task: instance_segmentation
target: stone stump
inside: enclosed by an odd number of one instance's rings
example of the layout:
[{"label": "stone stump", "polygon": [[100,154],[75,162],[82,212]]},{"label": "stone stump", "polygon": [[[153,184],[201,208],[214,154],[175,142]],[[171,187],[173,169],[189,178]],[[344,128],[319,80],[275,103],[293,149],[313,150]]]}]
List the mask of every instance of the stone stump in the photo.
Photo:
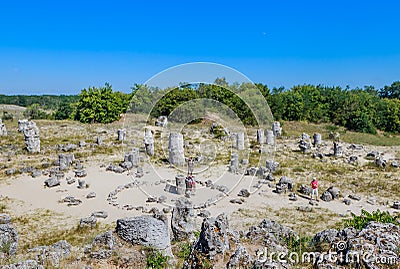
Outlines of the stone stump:
[{"label": "stone stump", "polygon": [[175,165],[182,166],[185,164],[184,151],[183,135],[180,133],[170,133],[169,140],[169,144],[168,148],[169,154],[169,161],[171,165]]},{"label": "stone stump", "polygon": [[266,143],[269,145],[274,145],[275,136],[273,131],[271,130],[267,130],[266,133]]},{"label": "stone stump", "polygon": [[156,126],[165,127],[167,126],[168,122],[167,116],[159,116],[156,120],[155,124]]},{"label": "stone stump", "polygon": [[175,177],[176,184],[176,188],[177,194],[181,195],[184,194],[185,194],[186,188],[185,180],[185,176],[180,174]]},{"label": "stone stump", "polygon": [[303,133],[299,142],[299,146],[300,150],[304,153],[308,153],[310,151],[311,147],[311,142],[309,134]]},{"label": "stone stump", "polygon": [[24,120],[18,120],[18,132],[23,132],[24,130],[27,126],[29,121],[26,119],[22,119]]},{"label": "stone stump", "polygon": [[282,128],[280,124],[281,123],[277,121],[273,123],[272,128],[273,133],[275,137],[278,137],[282,135]]},{"label": "stone stump", "polygon": [[40,139],[39,130],[35,122],[31,121],[29,121],[25,124],[21,125],[21,128],[25,128],[23,130],[26,147],[29,153],[36,153],[40,152]]},{"label": "stone stump", "polygon": [[147,155],[152,156],[154,155],[154,143],[153,134],[151,130],[150,129],[146,129],[144,138],[145,150]]},{"label": "stone stump", "polygon": [[263,144],[265,143],[265,139],[264,130],[262,129],[258,129],[257,132],[257,140],[258,144]]},{"label": "stone stump", "polygon": [[236,145],[236,149],[239,150],[244,150],[245,146],[244,136],[244,132],[240,132],[238,133],[237,134]]},{"label": "stone stump", "polygon": [[342,150],[342,144],[339,142],[334,142],[334,156],[337,157],[341,157],[343,153]]},{"label": "stone stump", "polygon": [[118,137],[118,141],[122,141],[125,140],[126,134],[126,129],[118,129],[117,132]]},{"label": "stone stump", "polygon": [[321,134],[317,133],[314,133],[313,138],[313,143],[314,147],[316,147],[320,145],[321,145],[322,141],[322,137]]}]

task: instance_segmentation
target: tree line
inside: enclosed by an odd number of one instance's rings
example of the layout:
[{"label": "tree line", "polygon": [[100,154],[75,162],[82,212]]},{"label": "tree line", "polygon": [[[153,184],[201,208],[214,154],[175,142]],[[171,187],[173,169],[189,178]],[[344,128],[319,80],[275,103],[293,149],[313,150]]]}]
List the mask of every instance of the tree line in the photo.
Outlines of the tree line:
[{"label": "tree line", "polygon": [[[110,123],[119,119],[121,114],[132,108],[137,112],[150,112],[151,116],[169,115],[178,106],[193,99],[206,98],[215,100],[225,105],[234,111],[244,124],[253,126],[257,123],[251,107],[237,95],[248,96],[254,95],[252,88],[257,87],[267,101],[275,120],[292,121],[304,121],[318,123],[333,123],[358,132],[375,133],[379,130],[390,133],[400,134],[400,80],[380,89],[369,86],[354,89],[319,85],[296,85],[287,90],[283,87],[269,89],[267,85],[261,84],[238,83],[228,84],[224,78],[217,78],[214,84],[202,84],[190,85],[182,83],[178,88],[161,89],[135,84],[130,94],[113,90],[111,85],[107,83],[102,87],[91,87],[82,90],[79,95],[68,95],[54,96],[50,95],[38,96],[29,96],[25,95],[13,96],[0,95],[0,103],[27,106],[26,116],[31,118],[68,119],[76,120],[85,123]],[[152,109],[148,111],[153,99],[162,97]],[[189,119],[191,111],[187,110],[188,115]]]}]

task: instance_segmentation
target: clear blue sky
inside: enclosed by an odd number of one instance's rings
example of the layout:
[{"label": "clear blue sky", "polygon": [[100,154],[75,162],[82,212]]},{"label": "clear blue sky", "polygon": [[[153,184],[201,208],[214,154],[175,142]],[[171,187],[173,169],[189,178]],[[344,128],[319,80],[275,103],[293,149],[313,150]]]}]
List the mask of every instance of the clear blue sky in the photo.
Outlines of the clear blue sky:
[{"label": "clear blue sky", "polygon": [[273,86],[301,84],[306,83],[357,87],[367,85],[379,87],[400,79],[400,21],[399,17],[400,3],[396,1],[243,1],[141,1],[137,3],[116,0],[106,2],[94,1],[3,1],[0,8],[0,94],[32,94],[53,93],[74,94],[89,86],[100,86],[107,82],[111,83],[115,89],[126,91],[135,83],[142,83],[160,71],[178,64],[196,61],[210,61],[230,66],[247,75],[251,80]]}]

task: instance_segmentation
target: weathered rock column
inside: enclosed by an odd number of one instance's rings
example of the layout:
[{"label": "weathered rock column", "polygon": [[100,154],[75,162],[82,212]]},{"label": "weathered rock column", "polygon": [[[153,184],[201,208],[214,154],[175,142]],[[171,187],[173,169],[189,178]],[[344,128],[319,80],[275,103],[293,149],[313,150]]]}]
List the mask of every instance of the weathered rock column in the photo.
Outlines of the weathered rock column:
[{"label": "weathered rock column", "polygon": [[230,172],[234,173],[238,172],[239,165],[238,154],[235,153],[231,155],[231,157],[229,169]]},{"label": "weathered rock column", "polygon": [[26,119],[22,119],[24,120],[18,120],[18,132],[23,132],[24,130],[27,126],[29,121]]},{"label": "weathered rock column", "polygon": [[244,150],[245,146],[244,139],[244,132],[240,132],[238,133],[237,134],[236,145],[236,149],[239,150]]},{"label": "weathered rock column", "polygon": [[266,133],[266,143],[269,145],[274,145],[275,141],[274,143],[275,138],[274,133],[272,130],[267,130]]},{"label": "weathered rock column", "polygon": [[186,188],[185,180],[185,176],[180,174],[175,177],[176,182],[176,186],[177,194],[182,195],[180,194],[185,194]]},{"label": "weathered rock column", "polygon": [[265,142],[265,135],[264,135],[265,133],[263,129],[258,129],[257,132],[257,142],[260,144],[264,144]]},{"label": "weathered rock column", "polygon": [[144,141],[146,153],[151,156],[155,155],[154,154],[154,141],[152,131],[150,129],[146,129],[145,134]]},{"label": "weathered rock column", "polygon": [[194,236],[194,216],[195,216],[192,202],[185,198],[181,198],[176,201],[175,207],[173,210],[171,220],[171,226],[175,240],[180,241],[189,239]]},{"label": "weathered rock column", "polygon": [[168,148],[169,152],[169,160],[170,164],[175,165],[182,166],[185,164],[184,153],[184,149],[183,144],[184,146],[183,139],[183,135],[180,133],[170,133],[169,140],[169,144]]},{"label": "weathered rock column", "polygon": [[23,133],[24,131],[24,136],[26,147],[29,153],[35,153],[40,152],[40,141],[39,130],[35,122],[31,121],[30,121],[24,126]]},{"label": "weathered rock column", "polygon": [[314,133],[313,138],[313,143],[314,147],[318,147],[316,146],[321,145],[322,141],[322,137],[321,134],[317,133]]},{"label": "weathered rock column", "polygon": [[3,123],[1,117],[0,119],[0,136],[6,136],[7,134],[7,130],[5,124]]},{"label": "weathered rock column", "polygon": [[275,137],[278,137],[282,135],[282,129],[280,123],[281,122],[277,122],[277,121],[273,123],[272,130],[274,134]]},{"label": "weathered rock column", "polygon": [[139,164],[140,159],[139,154],[139,149],[135,148],[133,148],[131,152],[127,153],[124,158],[124,162],[127,163],[131,163],[132,165],[132,167],[137,167]]},{"label": "weathered rock column", "polygon": [[122,141],[125,140],[126,134],[126,129],[118,129],[117,132],[118,137],[118,141]]},{"label": "weathered rock column", "polygon": [[342,144],[339,142],[334,142],[334,156],[337,157],[341,157],[342,155]]}]

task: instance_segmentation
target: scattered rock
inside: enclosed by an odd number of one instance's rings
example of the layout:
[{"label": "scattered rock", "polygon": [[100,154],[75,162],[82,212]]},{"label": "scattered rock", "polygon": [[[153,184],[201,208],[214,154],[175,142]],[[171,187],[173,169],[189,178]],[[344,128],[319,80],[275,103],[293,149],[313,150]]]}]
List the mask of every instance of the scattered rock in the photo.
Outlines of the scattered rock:
[{"label": "scattered rock", "polygon": [[78,179],[78,188],[81,189],[86,189],[87,188],[87,184],[85,180]]},{"label": "scattered rock", "polygon": [[238,196],[245,197],[249,197],[250,196],[250,192],[246,189],[242,189],[238,194]]},{"label": "scattered rock", "polygon": [[92,213],[92,217],[93,216],[97,218],[102,218],[104,219],[108,217],[108,213],[105,211],[96,211]]},{"label": "scattered rock", "polygon": [[228,263],[227,266],[228,269],[241,268],[250,268],[252,261],[251,257],[248,252],[246,248],[242,246],[238,246],[238,247],[235,252],[230,258]]},{"label": "scattered rock", "polygon": [[236,198],[235,199],[231,199],[230,202],[231,203],[242,204],[244,201],[244,199]]},{"label": "scattered rock", "polygon": [[79,226],[82,227],[88,227],[92,228],[96,226],[97,222],[97,218],[92,215],[92,216],[86,218],[82,218],[81,217]]},{"label": "scattered rock", "polygon": [[351,204],[351,200],[349,199],[345,199],[343,200],[344,204],[349,205]]},{"label": "scattered rock", "polygon": [[56,177],[52,177],[44,181],[45,186],[49,187],[49,188],[57,186],[61,185],[60,184],[60,182],[58,178]]},{"label": "scattered rock", "polygon": [[78,170],[73,171],[75,172],[75,177],[80,177],[78,178],[86,177],[87,175],[87,174],[86,170],[82,169]]},{"label": "scattered rock", "polygon": [[353,200],[360,201],[361,200],[361,196],[353,194],[350,194],[348,197]]},{"label": "scattered rock", "polygon": [[89,254],[91,258],[96,259],[107,259],[111,257],[113,253],[115,245],[116,245],[116,239],[111,231],[107,232],[99,235],[97,235],[91,244],[85,247],[85,253]]},{"label": "scattered rock", "polygon": [[167,116],[160,116],[156,119],[155,124],[156,126],[165,127],[167,126],[168,122]]},{"label": "scattered rock", "polygon": [[303,212],[312,212],[312,208],[308,206],[299,206],[297,209],[298,211]]},{"label": "scattered rock", "polygon": [[86,198],[88,199],[95,198],[96,197],[96,193],[94,192],[89,192],[91,193],[87,194]]}]

